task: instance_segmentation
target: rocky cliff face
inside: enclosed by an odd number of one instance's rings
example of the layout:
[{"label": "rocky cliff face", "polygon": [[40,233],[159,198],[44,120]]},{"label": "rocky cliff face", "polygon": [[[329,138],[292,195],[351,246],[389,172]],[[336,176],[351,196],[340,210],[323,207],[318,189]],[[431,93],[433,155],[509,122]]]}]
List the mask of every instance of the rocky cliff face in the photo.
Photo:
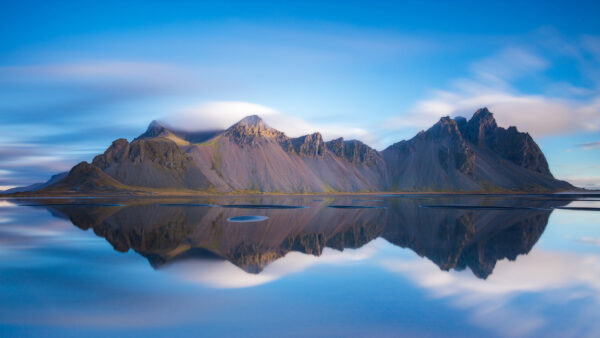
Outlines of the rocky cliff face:
[{"label": "rocky cliff face", "polygon": [[570,184],[554,179],[543,154],[529,134],[519,132],[514,126],[507,129],[498,127],[492,113],[483,108],[476,112],[471,119],[445,117],[431,127],[409,140],[399,142],[380,152],[357,140],[346,141],[341,138],[325,142],[319,132],[292,139],[267,125],[257,116],[248,116],[224,131],[188,132],[174,130],[154,121],[143,134],[131,142],[124,139],[115,140],[105,153],[94,158],[92,165],[117,182],[132,189],[183,189],[199,191],[227,192],[238,191],[299,193],[316,192],[405,191],[550,191],[573,189]]},{"label": "rocky cliff face", "polygon": [[182,149],[171,139],[159,136],[157,137],[137,139],[130,143],[124,139],[119,139],[113,142],[111,146],[103,154],[96,156],[91,164],[100,169],[111,177],[126,185],[140,187],[190,189],[207,189],[212,185],[194,164],[192,158],[184,153]]},{"label": "rocky cliff face", "polygon": [[322,137],[320,133],[315,133],[296,138],[288,139],[287,142],[281,142],[283,147],[289,152],[293,152],[292,151],[301,156],[312,157],[321,157],[324,155],[325,147]]},{"label": "rocky cliff face", "polygon": [[428,130],[420,133],[411,140],[399,142],[389,147],[382,152],[388,171],[388,190],[433,191],[554,191],[574,188],[569,183],[554,179],[550,172],[544,155],[528,133],[519,133],[514,126],[507,129],[498,127],[494,118],[486,107],[477,111],[470,120],[460,117],[453,119],[445,117]]},{"label": "rocky cliff face", "polygon": [[[376,191],[380,185],[380,168],[367,165],[367,161],[348,161],[344,154],[339,155],[331,152],[327,147],[319,132],[295,138],[291,138],[267,125],[258,116],[251,116],[242,120],[208,142],[183,147],[219,191],[263,191],[292,193],[340,191]],[[376,154],[378,153],[364,145],[364,151],[370,151]]]},{"label": "rocky cliff face", "polygon": [[50,191],[63,191],[67,190],[77,192],[89,193],[98,192],[107,192],[114,193],[127,190],[127,187],[108,175],[98,167],[86,162],[81,162],[70,170],[66,177],[59,181],[43,189]]},{"label": "rocky cliff face", "polygon": [[157,121],[152,121],[145,132],[136,138],[136,140],[141,139],[145,139],[158,137],[167,138],[172,140],[180,145],[187,145],[206,141],[224,132],[221,130],[210,130],[196,131],[192,132],[174,129],[166,126]]},{"label": "rocky cliff face", "polygon": [[355,164],[365,164],[369,166],[381,165],[383,162],[381,155],[375,150],[357,140],[344,141],[344,138],[339,138],[325,143],[326,148],[338,157],[344,159],[349,162]]},{"label": "rocky cliff face", "polygon": [[436,191],[467,190],[482,190],[473,180],[475,156],[472,150],[464,139],[455,120],[445,117],[425,132],[421,132],[411,140],[399,142],[384,150],[383,154],[388,170],[388,185],[391,190],[404,190],[417,191],[421,190]]},{"label": "rocky cliff face", "polygon": [[486,108],[482,108],[477,111],[467,123],[462,123],[460,130],[468,141],[477,146],[488,149],[502,157],[522,167],[535,172],[551,176],[548,164],[542,151],[528,133],[520,133],[515,126],[505,129],[497,126],[492,113]]},{"label": "rocky cliff face", "polygon": [[272,139],[279,140],[288,138],[283,133],[266,125],[261,118],[255,115],[251,115],[243,119],[226,130],[223,135],[230,138],[239,144],[255,144],[265,139]]}]

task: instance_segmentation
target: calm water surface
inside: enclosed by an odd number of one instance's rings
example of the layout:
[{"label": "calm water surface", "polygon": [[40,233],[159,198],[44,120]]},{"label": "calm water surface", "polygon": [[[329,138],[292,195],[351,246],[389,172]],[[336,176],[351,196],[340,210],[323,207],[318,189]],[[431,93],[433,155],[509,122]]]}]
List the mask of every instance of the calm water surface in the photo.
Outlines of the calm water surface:
[{"label": "calm water surface", "polygon": [[379,196],[355,197],[258,197],[174,199],[76,199],[0,200],[0,337],[23,336],[283,336],[559,336],[588,337],[600,335],[600,201],[599,197],[533,196]]}]

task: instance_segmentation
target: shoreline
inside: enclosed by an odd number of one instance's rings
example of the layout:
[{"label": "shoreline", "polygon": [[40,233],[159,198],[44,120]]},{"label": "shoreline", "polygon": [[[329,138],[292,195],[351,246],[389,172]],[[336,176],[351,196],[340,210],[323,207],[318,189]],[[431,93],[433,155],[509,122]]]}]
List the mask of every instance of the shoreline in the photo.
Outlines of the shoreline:
[{"label": "shoreline", "polygon": [[0,194],[0,199],[27,199],[66,198],[191,198],[214,197],[286,197],[303,196],[307,197],[314,196],[411,196],[426,196],[445,195],[450,196],[454,195],[471,196],[524,196],[528,195],[533,196],[579,196],[600,197],[600,191],[575,191],[547,192],[531,191],[533,192],[517,191],[487,192],[482,191],[462,191],[458,192],[334,192],[312,193],[278,193],[274,192],[230,193],[148,193],[146,192],[138,194],[72,194],[66,193],[48,194],[22,193]]}]

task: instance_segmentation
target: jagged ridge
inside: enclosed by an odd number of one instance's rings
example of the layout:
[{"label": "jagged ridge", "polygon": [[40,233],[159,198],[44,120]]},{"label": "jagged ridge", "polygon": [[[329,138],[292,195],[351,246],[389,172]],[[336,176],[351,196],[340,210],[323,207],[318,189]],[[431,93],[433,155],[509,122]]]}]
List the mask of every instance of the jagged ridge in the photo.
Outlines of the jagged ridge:
[{"label": "jagged ridge", "polygon": [[[153,121],[144,133],[131,142],[121,139],[114,141],[104,154],[98,155],[91,164],[111,179],[125,186],[201,191],[227,192],[240,191],[302,193],[312,192],[411,191],[550,191],[574,189],[569,183],[554,179],[541,150],[529,134],[519,132],[514,126],[507,129],[498,127],[492,113],[486,108],[477,110],[471,119],[442,117],[439,122],[409,140],[396,143],[380,152],[359,141],[338,139],[324,142],[320,133],[291,138],[267,125],[256,115],[248,116],[224,131],[196,132],[182,132]],[[40,190],[42,191],[73,190],[63,180]]]}]

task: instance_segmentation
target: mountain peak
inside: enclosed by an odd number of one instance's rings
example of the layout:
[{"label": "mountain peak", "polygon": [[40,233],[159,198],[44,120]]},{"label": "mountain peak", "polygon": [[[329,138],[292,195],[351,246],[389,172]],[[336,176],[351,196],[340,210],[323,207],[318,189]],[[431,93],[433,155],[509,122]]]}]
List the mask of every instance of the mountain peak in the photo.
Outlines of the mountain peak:
[{"label": "mountain peak", "polygon": [[242,125],[250,127],[266,127],[266,126],[263,120],[257,115],[249,115],[251,116],[247,116],[242,119],[237,123],[236,124]]},{"label": "mountain peak", "polygon": [[161,131],[170,129],[166,126],[166,125],[161,122],[157,120],[153,120],[148,126],[147,131],[154,130],[159,130]]},{"label": "mountain peak", "polygon": [[230,129],[234,128],[239,129],[244,129],[248,131],[252,131],[256,132],[260,131],[271,130],[272,128],[267,125],[258,115],[251,115],[245,117],[239,121],[229,128]]},{"label": "mountain peak", "polygon": [[156,137],[161,135],[166,132],[168,132],[168,129],[160,122],[156,120],[153,120],[148,126],[145,132],[139,136],[138,135],[137,139],[146,138]]},{"label": "mountain peak", "polygon": [[423,133],[419,133],[418,136],[422,138],[429,139],[441,139],[447,137],[456,137],[460,138],[460,133],[456,121],[447,116],[441,117],[439,121]]},{"label": "mountain peak", "polygon": [[157,120],[152,120],[148,127],[149,128],[163,127],[162,126],[162,124]]},{"label": "mountain peak", "polygon": [[268,126],[258,115],[251,115],[244,118],[226,130],[224,135],[233,137],[233,138],[242,143],[252,143],[257,137],[270,138],[275,138],[284,137],[285,135],[281,132]]},{"label": "mountain peak", "polygon": [[470,122],[488,125],[489,126],[496,126],[496,122],[492,112],[490,112],[487,107],[484,107],[477,110],[469,121]]},{"label": "mountain peak", "polygon": [[477,115],[485,115],[492,114],[487,107],[481,107],[483,108],[479,108],[474,114],[474,116]]},{"label": "mountain peak", "polygon": [[477,110],[473,115],[470,120],[466,123],[461,123],[460,128],[462,133],[465,138],[476,144],[482,145],[485,141],[498,127],[492,113],[485,107]]}]

